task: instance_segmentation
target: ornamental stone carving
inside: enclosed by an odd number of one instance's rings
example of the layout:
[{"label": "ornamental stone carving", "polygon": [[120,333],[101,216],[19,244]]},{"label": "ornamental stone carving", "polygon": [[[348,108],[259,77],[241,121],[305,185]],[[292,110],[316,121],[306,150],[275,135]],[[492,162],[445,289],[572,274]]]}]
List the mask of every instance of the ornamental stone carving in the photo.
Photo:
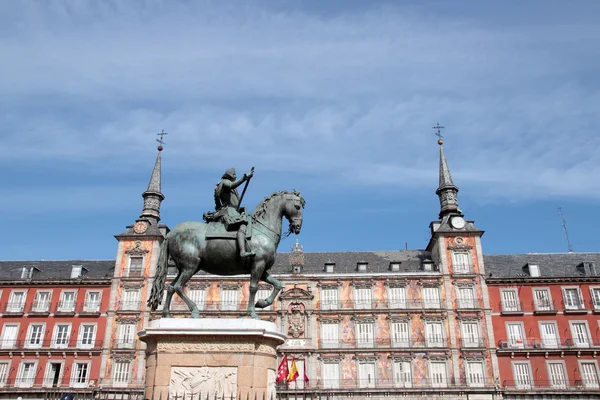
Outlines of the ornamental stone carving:
[{"label": "ornamental stone carving", "polygon": [[175,366],[171,368],[171,375],[169,389],[170,396],[173,397],[181,393],[199,393],[206,394],[211,398],[229,398],[237,395],[237,367],[185,367]]}]

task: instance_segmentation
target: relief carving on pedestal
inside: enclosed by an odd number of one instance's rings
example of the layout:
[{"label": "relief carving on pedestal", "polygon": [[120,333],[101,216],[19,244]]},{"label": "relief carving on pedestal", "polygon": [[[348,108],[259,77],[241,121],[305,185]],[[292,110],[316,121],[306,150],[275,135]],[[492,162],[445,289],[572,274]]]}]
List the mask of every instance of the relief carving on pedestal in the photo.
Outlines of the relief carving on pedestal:
[{"label": "relief carving on pedestal", "polygon": [[220,352],[254,352],[254,343],[242,343],[202,342],[199,343],[195,342],[158,342],[157,351],[172,352],[198,351],[207,352],[213,351]]},{"label": "relief carving on pedestal", "polygon": [[174,367],[171,368],[171,375],[169,389],[169,395],[173,398],[179,394],[184,393],[197,393],[203,395],[207,395],[211,398],[228,398],[236,396],[237,392],[237,367]]}]

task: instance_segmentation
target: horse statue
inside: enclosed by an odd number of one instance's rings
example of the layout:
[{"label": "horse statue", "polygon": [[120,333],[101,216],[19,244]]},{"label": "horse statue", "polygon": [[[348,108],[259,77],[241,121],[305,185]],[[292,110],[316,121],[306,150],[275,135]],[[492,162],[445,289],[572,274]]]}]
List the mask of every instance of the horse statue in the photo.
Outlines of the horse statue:
[{"label": "horse statue", "polygon": [[[162,313],[163,318],[171,318],[170,305],[173,294],[177,293],[190,309],[192,318],[200,318],[198,306],[184,294],[184,287],[194,274],[201,270],[212,274],[228,276],[242,274],[250,274],[250,293],[247,311],[250,317],[259,319],[254,307],[264,308],[273,304],[277,295],[283,288],[283,284],[268,273],[275,261],[276,251],[281,237],[283,216],[290,222],[286,237],[292,233],[299,234],[302,226],[302,213],[306,202],[296,190],[292,192],[283,191],[273,193],[262,200],[250,215],[250,223],[246,237],[255,256],[242,258],[236,249],[235,237],[229,237],[225,234],[214,234],[215,224],[222,225],[218,222],[208,223],[192,221],[181,223],[171,230],[161,245],[156,274],[148,304],[154,312],[162,301],[169,257],[173,260],[178,270],[177,276],[167,287],[167,293]],[[259,280],[273,285],[273,290],[268,298],[255,301]]]}]

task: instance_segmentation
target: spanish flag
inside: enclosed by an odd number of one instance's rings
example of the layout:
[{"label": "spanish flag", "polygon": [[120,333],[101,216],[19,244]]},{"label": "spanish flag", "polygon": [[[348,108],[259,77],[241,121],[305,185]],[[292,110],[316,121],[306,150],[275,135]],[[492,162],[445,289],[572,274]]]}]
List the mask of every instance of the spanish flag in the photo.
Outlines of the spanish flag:
[{"label": "spanish flag", "polygon": [[299,377],[299,373],[295,362],[295,358],[293,356],[292,359],[290,370],[289,373],[287,380],[287,382],[291,382],[295,380]]}]

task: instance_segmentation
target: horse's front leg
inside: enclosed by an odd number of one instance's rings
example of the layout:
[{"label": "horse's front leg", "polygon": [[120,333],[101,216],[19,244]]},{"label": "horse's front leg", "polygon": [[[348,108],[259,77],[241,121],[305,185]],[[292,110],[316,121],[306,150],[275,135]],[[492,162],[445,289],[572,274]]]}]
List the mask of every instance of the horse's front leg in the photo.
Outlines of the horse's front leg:
[{"label": "horse's front leg", "polygon": [[258,315],[255,311],[255,301],[256,293],[258,290],[258,283],[265,269],[265,262],[261,260],[254,259],[252,267],[251,272],[248,305],[247,309],[248,315],[254,319],[259,319]]},{"label": "horse's front leg", "polygon": [[273,304],[275,300],[277,295],[283,288],[283,286],[281,282],[269,274],[268,271],[264,271],[263,275],[261,276],[261,280],[265,281],[273,286],[273,290],[270,296],[266,299],[259,299],[256,303],[256,307],[261,308],[265,308]]}]

